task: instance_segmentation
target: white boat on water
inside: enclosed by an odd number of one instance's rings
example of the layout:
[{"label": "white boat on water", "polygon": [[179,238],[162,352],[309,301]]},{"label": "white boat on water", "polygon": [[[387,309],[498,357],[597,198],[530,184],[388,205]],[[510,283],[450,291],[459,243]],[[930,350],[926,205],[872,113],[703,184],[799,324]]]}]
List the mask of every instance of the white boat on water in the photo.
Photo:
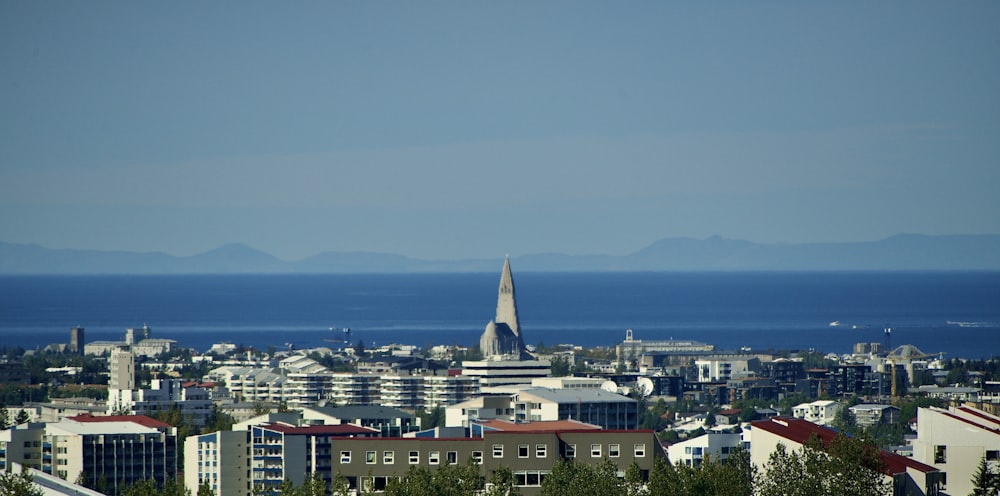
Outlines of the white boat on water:
[{"label": "white boat on water", "polygon": [[829,323],[829,327],[837,327],[841,325],[840,322],[841,321],[833,321]]}]

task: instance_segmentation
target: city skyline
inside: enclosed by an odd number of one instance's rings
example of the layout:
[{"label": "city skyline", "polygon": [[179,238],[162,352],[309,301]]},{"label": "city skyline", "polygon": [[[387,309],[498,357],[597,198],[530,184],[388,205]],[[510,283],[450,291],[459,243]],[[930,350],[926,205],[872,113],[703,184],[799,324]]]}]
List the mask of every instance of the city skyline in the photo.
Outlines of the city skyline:
[{"label": "city skyline", "polygon": [[1000,200],[993,190],[1000,181],[1000,118],[997,5],[990,2],[820,5],[637,3],[627,7],[597,3],[439,4],[308,4],[296,8],[263,4],[226,5],[10,4],[0,6],[0,58],[6,69],[0,81],[0,241],[67,248],[196,254],[230,243],[244,243],[289,261],[328,251],[370,251],[430,259],[493,258],[546,252],[625,255],[664,238],[714,236],[764,243],[867,242],[899,234],[1000,234]]}]

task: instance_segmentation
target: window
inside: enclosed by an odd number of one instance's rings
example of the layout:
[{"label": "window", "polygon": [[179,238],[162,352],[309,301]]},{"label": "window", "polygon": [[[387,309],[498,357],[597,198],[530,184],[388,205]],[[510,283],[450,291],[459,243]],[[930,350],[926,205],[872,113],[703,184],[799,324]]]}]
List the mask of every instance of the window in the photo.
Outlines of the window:
[{"label": "window", "polygon": [[536,487],[540,486],[545,478],[550,472],[549,471],[530,470],[526,471],[518,471],[514,473],[514,485],[522,487],[526,486],[531,487]]},{"label": "window", "polygon": [[366,464],[375,464],[376,462],[376,458],[377,452],[375,451],[366,451]]},{"label": "window", "polygon": [[565,454],[566,458],[571,459],[575,458],[576,452],[576,445],[574,444],[568,444],[566,445]]},{"label": "window", "polygon": [[986,459],[986,460],[991,461],[1000,459],[1000,451],[996,450],[987,450],[985,455]]},{"label": "window", "polygon": [[503,458],[504,454],[503,451],[503,445],[501,444],[493,444],[492,448],[493,452],[493,458]]},{"label": "window", "polygon": [[934,445],[934,464],[941,464],[946,463],[947,459],[946,446],[944,445]]},{"label": "window", "polygon": [[394,462],[394,451],[384,451],[383,454],[383,463],[386,464],[393,464]]},{"label": "window", "polygon": [[536,444],[536,457],[539,458],[545,458],[547,455],[547,445],[543,444]]},{"label": "window", "polygon": [[458,462],[457,456],[457,452],[455,451],[450,451],[446,452],[446,460],[447,464],[452,465],[456,465]]},{"label": "window", "polygon": [[692,454],[692,447],[688,446],[686,447],[685,448],[685,454]]},{"label": "window", "polygon": [[351,462],[351,451],[341,451],[340,454],[340,463],[343,464],[350,464]]},{"label": "window", "polygon": [[610,444],[609,447],[609,457],[616,458],[620,456],[620,444]]},{"label": "window", "polygon": [[409,451],[409,463],[412,464],[418,464],[419,462],[419,452],[417,451]]},{"label": "window", "polygon": [[440,461],[440,452],[438,451],[430,451],[428,454],[428,463],[432,465],[438,465]]},{"label": "window", "polygon": [[521,458],[525,458],[529,457],[529,445],[525,444],[520,444],[518,447],[518,457]]},{"label": "window", "polygon": [[634,455],[636,458],[640,458],[645,457],[645,444],[635,444],[634,447]]},{"label": "window", "polygon": [[472,453],[472,457],[474,462],[481,465],[483,462],[483,452],[481,451],[473,451]]},{"label": "window", "polygon": [[594,458],[600,458],[602,455],[602,449],[600,444],[592,444],[591,447],[591,456]]}]

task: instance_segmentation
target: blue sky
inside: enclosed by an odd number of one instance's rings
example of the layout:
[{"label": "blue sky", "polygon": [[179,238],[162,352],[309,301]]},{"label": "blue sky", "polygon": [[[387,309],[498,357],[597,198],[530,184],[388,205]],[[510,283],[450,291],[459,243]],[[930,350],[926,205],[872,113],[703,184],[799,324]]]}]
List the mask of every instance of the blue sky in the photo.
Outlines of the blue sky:
[{"label": "blue sky", "polygon": [[243,242],[291,261],[324,251],[374,251],[428,258],[496,257],[541,252],[626,254],[661,238],[722,236],[771,243],[875,240],[901,232],[935,234],[1000,232],[1000,2],[389,2],[262,2],[2,2],[0,10],[0,240],[64,248],[122,249],[190,255],[232,242]]}]

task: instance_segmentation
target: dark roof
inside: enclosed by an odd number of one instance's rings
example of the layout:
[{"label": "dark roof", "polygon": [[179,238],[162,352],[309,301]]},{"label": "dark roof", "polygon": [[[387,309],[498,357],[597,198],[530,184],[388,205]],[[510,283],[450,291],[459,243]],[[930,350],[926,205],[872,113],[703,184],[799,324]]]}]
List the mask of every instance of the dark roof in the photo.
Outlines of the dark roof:
[{"label": "dark roof", "polygon": [[380,434],[379,430],[350,424],[322,425],[305,426],[299,427],[286,424],[274,423],[260,426],[259,427],[291,435],[320,435],[349,436],[361,434]]},{"label": "dark roof", "polygon": [[[802,445],[806,443],[812,435],[816,435],[822,442],[825,447],[838,435],[838,431],[824,426],[817,425],[799,418],[781,416],[766,420],[751,422],[751,429],[761,429]],[[880,455],[886,466],[886,475],[904,473],[908,467],[924,473],[939,471],[934,467],[930,466],[880,448]]]},{"label": "dark roof", "polygon": [[144,415],[124,415],[96,416],[86,413],[73,417],[69,417],[70,420],[86,423],[101,422],[132,422],[150,428],[167,428],[174,427],[169,424],[163,422]]}]

